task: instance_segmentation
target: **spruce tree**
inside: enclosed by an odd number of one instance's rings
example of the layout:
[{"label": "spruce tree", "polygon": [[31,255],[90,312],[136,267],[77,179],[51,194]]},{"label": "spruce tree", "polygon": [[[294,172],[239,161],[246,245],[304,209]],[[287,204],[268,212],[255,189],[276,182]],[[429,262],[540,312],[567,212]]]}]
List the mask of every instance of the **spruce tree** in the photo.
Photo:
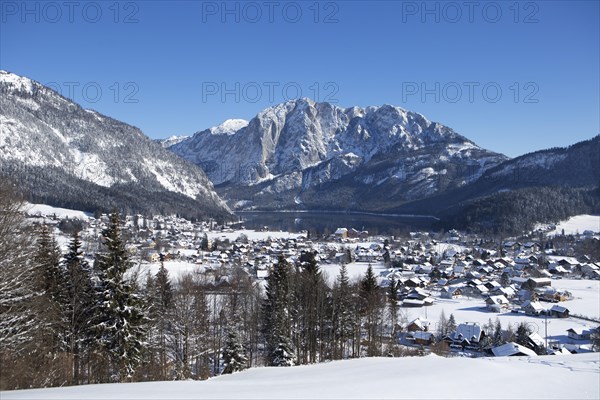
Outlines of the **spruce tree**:
[{"label": "spruce tree", "polygon": [[380,288],[378,284],[371,265],[369,264],[368,268],[361,282],[360,293],[362,302],[361,307],[361,311],[365,321],[367,352],[367,356],[378,356],[380,352],[380,344],[381,313],[383,305],[380,293]]},{"label": "spruce tree", "polygon": [[266,339],[267,360],[269,365],[274,366],[292,366],[296,362],[291,342],[290,305],[290,295],[289,280],[290,266],[283,256],[280,256],[273,268],[267,279],[266,292],[266,299],[264,305],[264,319],[263,328]]},{"label": "spruce tree", "polygon": [[100,281],[99,286],[100,303],[98,309],[96,325],[99,344],[109,357],[111,368],[110,379],[119,382],[132,377],[138,364],[140,363],[146,329],[147,319],[141,298],[135,291],[135,283],[128,281],[125,275],[131,266],[125,245],[121,237],[119,215],[115,212],[111,215],[108,227],[102,233],[103,251],[99,253],[96,264]]},{"label": "spruce tree", "polygon": [[391,328],[390,333],[390,339],[393,344],[395,341],[395,329],[397,321],[398,305],[398,283],[396,280],[395,275],[396,274],[392,273],[387,293],[388,305],[389,305],[390,321]]},{"label": "spruce tree", "polygon": [[498,346],[502,344],[503,340],[502,341],[503,335],[502,328],[500,320],[497,318],[495,322],[492,344],[494,346]]},{"label": "spruce tree", "polygon": [[223,352],[223,356],[224,368],[221,374],[230,374],[247,368],[248,359],[246,355],[238,334],[237,334],[236,330],[229,328],[227,334],[227,338]]},{"label": "spruce tree", "polygon": [[456,331],[457,327],[457,326],[454,315],[451,313],[447,323],[447,333],[450,334]]},{"label": "spruce tree", "polygon": [[68,251],[64,258],[63,263],[68,279],[66,287],[67,299],[65,310],[65,315],[67,322],[67,343],[69,351],[72,355],[73,369],[73,384],[80,384],[81,364],[81,353],[90,346],[93,340],[93,333],[89,327],[89,322],[93,317],[96,303],[93,277],[91,267],[84,257],[78,231],[72,235]]},{"label": "spruce tree", "polygon": [[334,339],[336,340],[338,349],[336,358],[344,358],[347,342],[351,338],[354,331],[353,300],[346,265],[342,264],[339,274],[337,278],[336,286],[334,290],[334,312],[333,317],[334,321]]},{"label": "spruce tree", "polygon": [[526,323],[522,322],[517,326],[516,335],[516,343],[522,345],[526,347],[530,347],[529,335],[531,334],[530,328],[528,327]]},{"label": "spruce tree", "polygon": [[293,305],[296,309],[294,312],[296,323],[295,341],[300,363],[313,363],[318,361],[317,357],[323,354],[322,346],[326,328],[324,310],[326,301],[327,289],[321,272],[313,252],[307,252],[302,254],[301,259],[302,260],[301,271],[296,274],[297,280],[294,286],[294,300]]},{"label": "spruce tree", "polygon": [[38,332],[38,340],[46,343],[43,344],[54,352],[64,351],[66,346],[65,330],[67,321],[66,320],[65,309],[67,301],[65,286],[67,282],[67,278],[64,270],[61,266],[61,253],[55,238],[51,235],[47,226],[42,224],[39,234],[38,246],[35,258],[36,263],[40,269],[38,288],[42,296],[38,299],[42,319],[46,327],[42,332]]}]

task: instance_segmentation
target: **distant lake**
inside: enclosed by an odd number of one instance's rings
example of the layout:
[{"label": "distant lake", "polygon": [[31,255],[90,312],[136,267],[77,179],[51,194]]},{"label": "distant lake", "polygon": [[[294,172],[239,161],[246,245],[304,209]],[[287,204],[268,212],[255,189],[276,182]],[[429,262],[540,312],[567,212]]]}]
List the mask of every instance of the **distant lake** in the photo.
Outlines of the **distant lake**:
[{"label": "distant lake", "polygon": [[307,212],[236,212],[246,229],[259,229],[265,226],[273,230],[278,230],[294,232],[307,231],[320,234],[327,233],[333,233],[338,228],[353,228],[360,231],[365,230],[370,234],[393,235],[419,230],[424,231],[432,230],[436,219],[432,217],[422,216],[404,216],[355,213]]}]

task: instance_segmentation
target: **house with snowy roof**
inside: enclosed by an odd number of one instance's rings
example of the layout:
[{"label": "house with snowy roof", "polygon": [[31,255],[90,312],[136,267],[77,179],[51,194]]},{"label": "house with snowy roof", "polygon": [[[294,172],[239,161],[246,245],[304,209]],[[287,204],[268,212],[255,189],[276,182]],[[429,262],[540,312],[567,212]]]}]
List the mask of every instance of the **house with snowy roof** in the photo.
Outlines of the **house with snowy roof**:
[{"label": "house with snowy roof", "polygon": [[430,321],[424,319],[418,318],[416,318],[416,319],[410,322],[407,326],[407,331],[412,332],[421,331],[426,332],[428,331],[431,324]]},{"label": "house with snowy roof", "polygon": [[532,350],[526,347],[513,342],[511,342],[492,348],[492,353],[497,357],[520,356],[536,356],[537,354]]},{"label": "house with snowy roof", "polygon": [[441,289],[440,296],[441,298],[452,299],[462,296],[462,291],[461,287],[455,286],[452,286],[448,287],[444,287]]},{"label": "house with snowy roof", "polygon": [[567,330],[568,337],[571,339],[578,340],[588,340],[591,338],[592,330],[579,327],[575,327]]},{"label": "house with snowy roof", "polygon": [[554,304],[549,310],[550,315],[559,318],[565,318],[569,317],[570,311],[566,307],[556,304]]},{"label": "house with snowy roof", "polygon": [[463,349],[469,347],[474,348],[478,347],[479,343],[485,336],[485,332],[478,323],[462,323],[457,326],[455,331],[443,338],[450,345],[454,347],[459,346],[463,348]]},{"label": "house with snowy roof", "polygon": [[485,301],[486,304],[489,310],[497,312],[501,312],[502,310],[506,310],[509,306],[510,303],[508,299],[503,295],[496,295],[494,296],[489,296]]},{"label": "house with snowy roof", "polygon": [[526,300],[521,306],[521,307],[526,314],[532,315],[536,315],[536,316],[541,314],[545,311],[542,305],[537,301]]}]

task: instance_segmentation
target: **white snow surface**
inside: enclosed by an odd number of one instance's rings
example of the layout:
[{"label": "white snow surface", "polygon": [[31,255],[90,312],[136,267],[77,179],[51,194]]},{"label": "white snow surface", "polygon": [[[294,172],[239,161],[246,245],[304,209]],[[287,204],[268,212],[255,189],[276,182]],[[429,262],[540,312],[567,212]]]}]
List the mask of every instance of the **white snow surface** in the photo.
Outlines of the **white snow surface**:
[{"label": "white snow surface", "polygon": [[249,122],[247,120],[239,119],[228,119],[219,125],[210,129],[211,133],[216,135],[221,134],[234,134],[240,129],[247,126]]},{"label": "white snow surface", "polygon": [[600,233],[600,216],[594,215],[588,215],[584,214],[580,215],[574,216],[565,221],[560,222],[553,231],[548,234],[552,235],[561,234],[563,229],[564,229],[565,234],[580,234],[587,230],[589,230],[596,233]]},{"label": "white snow surface", "polygon": [[256,368],[203,381],[181,381],[93,385],[70,387],[2,392],[0,396],[3,400],[31,399],[172,399],[341,399],[417,399],[598,399],[600,395],[600,358],[598,353],[532,357],[472,358],[444,358],[433,355],[422,357],[394,358],[366,358],[332,362],[308,366]]},{"label": "white snow surface", "polygon": [[91,214],[86,212],[50,206],[42,204],[32,204],[28,203],[24,205],[24,210],[26,214],[32,216],[51,217],[55,215],[60,218],[80,219],[85,220],[89,219],[91,216]]}]

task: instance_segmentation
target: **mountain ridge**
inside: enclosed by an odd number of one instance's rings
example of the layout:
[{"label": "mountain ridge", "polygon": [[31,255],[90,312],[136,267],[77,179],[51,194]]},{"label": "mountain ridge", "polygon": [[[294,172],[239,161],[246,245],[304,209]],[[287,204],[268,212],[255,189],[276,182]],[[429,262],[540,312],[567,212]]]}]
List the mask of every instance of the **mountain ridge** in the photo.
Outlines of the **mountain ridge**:
[{"label": "mountain ridge", "polygon": [[[176,154],[203,167],[219,193],[236,209],[322,208],[323,204],[313,198],[327,194],[329,185],[339,186],[341,181],[348,180],[343,190],[369,189],[389,183],[399,192],[405,191],[404,201],[430,195],[447,186],[460,185],[479,176],[488,168],[498,164],[508,157],[481,148],[470,140],[441,124],[430,121],[423,115],[390,105],[342,108],[328,103],[319,103],[305,98],[285,102],[262,110],[243,127],[226,135],[214,135],[211,128],[199,131],[189,138],[169,147]],[[368,211],[375,211],[386,208],[384,204],[361,204],[358,193],[346,201],[328,201],[328,206],[338,208],[360,207]],[[440,187],[440,176],[447,174],[447,178]]]},{"label": "mountain ridge", "polygon": [[213,186],[200,168],[177,157],[144,135],[140,129],[94,111],[85,109],[51,89],[31,79],[0,70],[0,90],[3,94],[0,104],[0,147],[4,150],[0,155],[0,173],[20,182],[30,194],[32,200],[43,201],[56,206],[77,206],[86,211],[117,208],[132,212],[151,212],[179,213],[191,216],[211,215],[223,217],[230,215],[230,210],[214,191]]}]

